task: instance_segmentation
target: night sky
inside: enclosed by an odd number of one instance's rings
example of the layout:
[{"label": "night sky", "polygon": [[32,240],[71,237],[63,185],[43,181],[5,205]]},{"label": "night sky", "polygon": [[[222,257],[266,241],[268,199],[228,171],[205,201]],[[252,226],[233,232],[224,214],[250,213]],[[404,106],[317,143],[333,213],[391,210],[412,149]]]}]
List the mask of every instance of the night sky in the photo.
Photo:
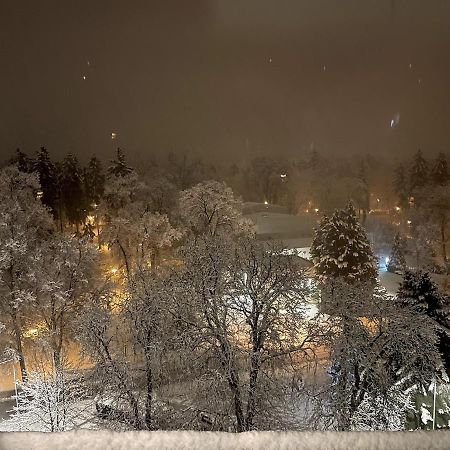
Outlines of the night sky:
[{"label": "night sky", "polygon": [[[356,154],[406,155],[420,148],[429,155],[450,149],[450,2],[446,0],[255,0],[66,1],[14,1],[0,0],[0,155],[3,159],[17,147],[31,153],[44,144],[55,157],[74,151],[83,160],[93,153],[106,159],[119,144],[131,155],[143,157],[148,153],[193,152],[217,160],[242,159],[259,153],[295,156],[314,148],[325,153]],[[110,133],[118,133],[113,141]]]}]

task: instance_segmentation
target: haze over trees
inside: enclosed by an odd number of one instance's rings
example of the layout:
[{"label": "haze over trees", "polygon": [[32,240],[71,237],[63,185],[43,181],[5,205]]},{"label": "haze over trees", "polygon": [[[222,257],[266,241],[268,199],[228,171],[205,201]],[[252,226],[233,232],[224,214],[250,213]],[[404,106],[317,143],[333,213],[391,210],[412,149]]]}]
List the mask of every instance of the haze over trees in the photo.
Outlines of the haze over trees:
[{"label": "haze over trees", "polygon": [[[377,164],[368,157],[348,168],[344,161],[329,162],[315,150],[303,161],[285,165],[264,157],[248,162],[249,172],[236,166],[224,174],[194,159],[171,156],[166,162],[152,162],[152,173],[142,173],[120,148],[108,166],[93,156],[84,168],[73,154],[55,163],[43,147],[33,159],[18,151],[11,164],[0,169],[0,253],[0,303],[5,362],[12,353],[19,363],[23,385],[18,409],[10,423],[18,428],[62,431],[83,426],[141,430],[172,429],[222,430],[239,432],[266,429],[400,430],[423,427],[419,397],[433,382],[439,384],[438,400],[445,403],[445,379],[450,352],[447,296],[423,272],[407,272],[408,242],[418,226],[395,236],[390,263],[392,271],[406,271],[397,296],[390,295],[379,285],[377,259],[366,231],[372,215],[371,171]],[[292,212],[320,217],[311,247],[311,264],[291,252],[279,241],[260,241],[253,223],[244,214],[242,195],[246,199],[281,203]],[[443,213],[430,201],[432,188],[415,180],[403,194],[409,214],[421,212],[442,229]],[[427,180],[436,191],[447,187],[446,159],[440,154]],[[427,168],[420,153],[416,154],[411,172],[396,172],[415,179]],[[319,174],[330,176],[325,183],[318,183]],[[443,422],[446,408],[437,414]]]}]

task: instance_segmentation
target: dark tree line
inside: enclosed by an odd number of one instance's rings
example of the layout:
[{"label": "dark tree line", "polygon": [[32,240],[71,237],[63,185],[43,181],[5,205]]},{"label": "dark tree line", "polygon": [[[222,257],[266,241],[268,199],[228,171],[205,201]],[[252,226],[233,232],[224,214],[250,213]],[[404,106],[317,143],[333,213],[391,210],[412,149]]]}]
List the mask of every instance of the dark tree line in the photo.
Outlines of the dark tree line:
[{"label": "dark tree line", "polygon": [[86,167],[82,167],[76,156],[72,154],[66,155],[62,161],[53,161],[45,147],[41,147],[33,158],[18,149],[15,156],[11,162],[16,164],[20,171],[28,173],[36,172],[42,189],[37,195],[42,198],[42,203],[49,208],[60,229],[64,228],[65,223],[75,226],[79,232],[80,226],[86,224],[86,219],[99,202],[104,192],[105,176],[101,161],[94,156],[90,159]]}]

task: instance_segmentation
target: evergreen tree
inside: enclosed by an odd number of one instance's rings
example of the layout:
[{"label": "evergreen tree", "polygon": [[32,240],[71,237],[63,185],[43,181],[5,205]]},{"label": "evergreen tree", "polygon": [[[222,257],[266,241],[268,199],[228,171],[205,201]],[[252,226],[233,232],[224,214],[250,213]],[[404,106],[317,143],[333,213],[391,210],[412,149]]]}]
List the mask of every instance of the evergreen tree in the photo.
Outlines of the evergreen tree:
[{"label": "evergreen tree", "polygon": [[321,164],[322,160],[321,155],[316,151],[318,150],[313,149],[310,154],[309,159],[307,163],[307,168],[309,168],[313,170],[313,171],[317,171],[319,168]]},{"label": "evergreen tree", "polygon": [[362,160],[359,167],[358,174],[358,205],[362,213],[362,223],[364,224],[366,220],[367,214],[370,208],[370,198],[368,180],[367,182],[366,167],[364,161]]},{"label": "evergreen tree", "polygon": [[403,208],[407,208],[408,204],[408,184],[404,166],[400,164],[400,165],[396,167],[394,174],[394,178],[393,183],[394,191],[398,197],[398,202],[399,206]]},{"label": "evergreen tree", "polygon": [[55,166],[51,160],[47,150],[45,147],[41,147],[37,154],[34,169],[38,174],[40,184],[42,192],[42,196],[41,199],[44,205],[48,206],[51,210],[54,217],[57,217],[57,207],[58,191],[57,184],[58,184]]},{"label": "evergreen tree", "polygon": [[135,171],[134,169],[128,166],[126,163],[124,152],[119,147],[117,150],[117,159],[111,161],[112,165],[107,169],[107,173],[109,177],[114,176],[119,177],[123,177]]},{"label": "evergreen tree", "polygon": [[432,183],[436,185],[443,186],[447,185],[448,181],[449,181],[448,164],[446,156],[444,153],[439,153],[438,157],[437,157],[431,172],[431,179]]},{"label": "evergreen tree", "polygon": [[79,226],[84,220],[86,216],[86,200],[83,189],[83,184],[82,173],[77,158],[71,154],[69,154],[64,159],[62,165],[61,183],[62,199],[68,222],[76,226],[78,231]]},{"label": "evergreen tree", "polygon": [[399,287],[396,299],[397,304],[402,307],[410,307],[428,316],[436,322],[438,328],[439,348],[442,354],[447,371],[450,370],[450,299],[439,292],[437,286],[431,279],[428,273],[420,271],[406,271]]},{"label": "evergreen tree", "polygon": [[406,241],[399,232],[395,236],[389,261],[387,268],[388,271],[393,272],[397,270],[404,270],[406,266],[405,253],[406,253],[407,245]]},{"label": "evergreen tree", "polygon": [[16,151],[15,156],[11,158],[10,163],[14,164],[18,167],[19,171],[26,173],[30,173],[33,172],[34,165],[34,161],[25,153],[23,152],[18,148]]},{"label": "evergreen tree", "polygon": [[415,155],[411,169],[410,176],[410,185],[412,193],[415,189],[420,188],[426,185],[428,181],[428,165],[422,154],[420,148]]},{"label": "evergreen tree", "polygon": [[311,248],[311,253],[317,275],[323,279],[343,277],[347,282],[362,281],[375,281],[377,274],[376,261],[366,234],[358,220],[353,206],[350,202],[345,209],[335,211],[332,216],[323,218],[316,232]]},{"label": "evergreen tree", "polygon": [[86,199],[89,205],[98,204],[103,196],[104,192],[105,184],[105,178],[102,167],[101,163],[94,155],[90,160],[88,166],[84,171],[84,180]]},{"label": "evergreen tree", "polygon": [[54,167],[55,167],[56,191],[56,214],[58,223],[58,227],[62,233],[63,232],[64,226],[64,210],[63,187],[63,164],[60,162],[56,162]]}]

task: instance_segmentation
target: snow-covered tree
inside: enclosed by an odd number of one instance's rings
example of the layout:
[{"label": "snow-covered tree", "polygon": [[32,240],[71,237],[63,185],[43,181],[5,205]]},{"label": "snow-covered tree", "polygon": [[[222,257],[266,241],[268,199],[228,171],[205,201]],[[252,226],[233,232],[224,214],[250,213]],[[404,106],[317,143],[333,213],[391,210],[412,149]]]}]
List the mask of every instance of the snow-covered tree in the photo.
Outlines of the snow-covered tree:
[{"label": "snow-covered tree", "polygon": [[124,153],[122,149],[118,147],[117,152],[117,159],[111,161],[111,166],[107,170],[108,178],[113,177],[124,177],[133,173],[134,169],[128,166],[126,162]]},{"label": "snow-covered tree", "polygon": [[87,168],[85,168],[83,177],[85,194],[88,205],[92,208],[93,204],[98,205],[103,197],[105,185],[105,177],[101,163],[94,155],[89,161]]},{"label": "snow-covered tree", "polygon": [[170,218],[173,213],[177,205],[178,197],[178,191],[175,185],[171,182],[168,179],[165,175],[158,175],[153,177],[146,183],[148,184],[147,197],[149,201],[149,206],[150,212],[168,215]]},{"label": "snow-covered tree", "polygon": [[165,214],[153,213],[145,210],[145,205],[137,202],[129,205],[119,210],[116,216],[112,217],[105,224],[101,237],[103,242],[115,251],[123,265],[127,274],[131,273],[134,265],[139,261],[155,266],[159,263],[159,259],[161,250],[168,248],[176,241],[181,238],[182,234],[179,230],[173,227]]},{"label": "snow-covered tree", "polygon": [[71,224],[75,225],[78,231],[79,227],[84,221],[87,214],[87,209],[88,205],[84,190],[83,181],[83,174],[77,158],[73,155],[69,154],[64,159],[62,163],[62,169],[60,181],[61,185],[62,201],[67,219]]},{"label": "snow-covered tree", "polygon": [[[99,398],[103,399],[103,403],[97,403],[98,412],[103,416],[113,419],[120,419],[135,429],[144,429],[145,425],[140,407],[140,394],[132,373],[132,369],[123,349],[129,341],[126,335],[124,316],[115,314],[105,301],[109,297],[110,291],[100,291],[93,296],[82,318],[78,319],[78,333],[77,338],[91,358],[93,365],[92,375],[88,381],[92,384],[92,388],[99,393]],[[110,406],[111,403],[119,404],[125,401],[126,407],[120,410]]]},{"label": "snow-covered tree", "polygon": [[374,281],[377,274],[376,261],[364,229],[358,221],[354,207],[350,202],[345,209],[335,211],[331,217],[324,216],[316,230],[311,249],[311,254],[314,264],[315,271],[319,278],[323,280],[341,277],[349,282],[362,281]]},{"label": "snow-covered tree", "polygon": [[177,298],[177,316],[189,326],[191,330],[206,347],[202,356],[216,363],[215,375],[221,382],[216,391],[222,394],[222,414],[233,413],[236,430],[240,432],[253,429],[263,400],[268,400],[262,388],[271,363],[277,359],[281,367],[284,359],[297,352],[306,354],[313,338],[304,320],[304,297],[307,291],[305,279],[294,258],[284,255],[281,248],[267,247],[249,238],[242,238],[237,242],[223,235],[202,235],[189,242],[180,251],[185,265],[173,290]]},{"label": "snow-covered tree", "polygon": [[[447,246],[450,222],[450,187],[447,185],[438,185],[431,188],[424,189],[421,193],[421,197],[423,201],[419,202],[421,217],[424,223],[431,222],[437,231],[435,239],[436,243],[439,244],[441,256],[445,265],[448,266],[447,255]],[[448,272],[449,267],[446,267]]]},{"label": "snow-covered tree", "polygon": [[430,178],[432,183],[436,185],[443,186],[447,185],[450,179],[450,176],[448,170],[448,164],[446,155],[443,153],[439,153],[439,154],[435,161],[431,171]]},{"label": "snow-covered tree", "polygon": [[133,348],[142,355],[144,376],[143,385],[145,393],[144,422],[147,429],[154,428],[153,414],[155,387],[162,375],[158,373],[161,369],[159,362],[164,359],[173,347],[173,343],[177,338],[173,323],[173,317],[169,312],[173,296],[168,288],[166,277],[161,273],[140,264],[134,271],[129,283],[127,298],[123,307],[123,317],[129,322],[129,326]]},{"label": "snow-covered tree", "polygon": [[52,373],[38,372],[32,372],[26,382],[20,384],[20,392],[18,398],[18,407],[14,407],[14,413],[10,421],[17,431],[61,432],[70,430],[78,427],[86,420],[85,412],[79,403],[85,395],[85,391],[79,379],[69,377],[60,369]]},{"label": "snow-covered tree", "polygon": [[103,213],[110,215],[114,215],[118,211],[134,201],[143,187],[138,178],[138,175],[134,171],[123,176],[109,176],[106,182],[104,195],[105,201],[105,206],[106,211]]},{"label": "snow-covered tree", "polygon": [[52,161],[46,147],[41,147],[37,154],[36,159],[34,163],[33,170],[37,172],[40,185],[40,189],[42,192],[42,203],[52,210],[52,212],[55,218],[58,213],[58,206],[57,204],[59,200],[58,183],[58,175],[56,167]]},{"label": "snow-covered tree", "polygon": [[170,152],[167,157],[166,172],[169,179],[179,190],[185,190],[204,179],[205,179],[204,169],[202,161],[197,158],[192,158],[185,154],[179,155]]},{"label": "snow-covered tree", "polygon": [[12,157],[9,163],[9,165],[16,165],[20,172],[30,173],[33,172],[34,165],[34,161],[24,152],[23,152],[18,148],[15,153],[14,157]]},{"label": "snow-covered tree", "polygon": [[370,197],[368,180],[366,170],[366,166],[364,160],[362,160],[359,167],[358,171],[357,182],[357,187],[355,191],[355,200],[359,210],[362,211],[362,223],[365,224],[367,215],[369,213],[370,207]]},{"label": "snow-covered tree", "polygon": [[250,232],[252,228],[249,222],[243,218],[241,210],[241,202],[235,198],[232,190],[224,183],[213,181],[207,181],[198,184],[187,190],[181,192],[179,202],[180,214],[187,227],[195,234],[208,234],[212,236],[222,233],[235,233]]},{"label": "snow-covered tree", "polygon": [[397,382],[387,391],[386,395],[379,395],[375,397],[371,395],[366,395],[358,407],[351,419],[351,429],[354,431],[401,431],[405,429],[408,414],[412,413],[414,409],[410,390],[403,391],[401,383]]},{"label": "snow-covered tree", "polygon": [[394,272],[398,270],[404,270],[406,266],[405,253],[406,253],[407,245],[406,241],[399,232],[395,235],[389,260],[387,267],[387,271]]},{"label": "snow-covered tree", "polygon": [[428,183],[429,177],[428,165],[422,154],[421,150],[419,149],[414,156],[412,165],[410,171],[410,187],[412,194],[419,188],[423,187]]},{"label": "snow-covered tree", "polygon": [[[331,368],[329,372],[331,377],[330,390],[330,409],[335,421],[335,426],[341,430],[349,430],[353,426],[362,426],[377,430],[384,422],[386,427],[394,425],[389,424],[385,405],[389,404],[401,408],[391,412],[391,418],[406,417],[406,412],[409,407],[403,394],[407,394],[412,387],[427,385],[434,376],[442,367],[442,360],[437,348],[437,336],[436,329],[431,319],[409,308],[399,309],[392,298],[381,288],[376,287],[372,298],[368,299],[366,295],[355,295],[355,286],[352,286],[347,299],[330,307],[329,319],[335,328],[330,335],[330,340],[327,345],[330,349]],[[364,317],[354,316],[356,310],[364,310]],[[366,286],[360,285],[360,291],[366,290]]]},{"label": "snow-covered tree", "polygon": [[394,172],[393,188],[398,197],[398,204],[401,208],[406,209],[409,205],[409,194],[410,192],[409,187],[409,183],[404,166],[400,164],[401,165],[397,166]]},{"label": "snow-covered tree", "polygon": [[12,336],[14,345],[20,356],[20,364],[22,376],[26,376],[26,366],[23,351],[23,329],[26,312],[30,305],[35,299],[35,284],[39,278],[42,265],[40,254],[40,247],[51,232],[53,224],[49,211],[36,196],[40,188],[36,175],[21,172],[15,167],[11,166],[0,170],[0,203],[2,207],[0,211],[0,309],[2,313],[2,320],[7,326],[9,332]]},{"label": "snow-covered tree", "polygon": [[435,323],[437,327],[439,349],[443,357],[447,371],[450,370],[450,300],[447,295],[440,293],[437,286],[431,279],[428,273],[420,271],[406,271],[397,293],[396,299],[396,303],[403,308],[411,308],[431,318]]},{"label": "snow-covered tree", "polygon": [[38,280],[36,279],[34,300],[31,306],[31,316],[32,324],[38,324],[40,329],[40,342],[43,346],[42,350],[50,352],[49,358],[57,370],[61,367],[62,361],[69,338],[74,336],[72,325],[77,316],[82,314],[84,303],[89,292],[95,288],[93,278],[96,261],[96,250],[86,239],[56,234],[41,246],[41,267]]}]

